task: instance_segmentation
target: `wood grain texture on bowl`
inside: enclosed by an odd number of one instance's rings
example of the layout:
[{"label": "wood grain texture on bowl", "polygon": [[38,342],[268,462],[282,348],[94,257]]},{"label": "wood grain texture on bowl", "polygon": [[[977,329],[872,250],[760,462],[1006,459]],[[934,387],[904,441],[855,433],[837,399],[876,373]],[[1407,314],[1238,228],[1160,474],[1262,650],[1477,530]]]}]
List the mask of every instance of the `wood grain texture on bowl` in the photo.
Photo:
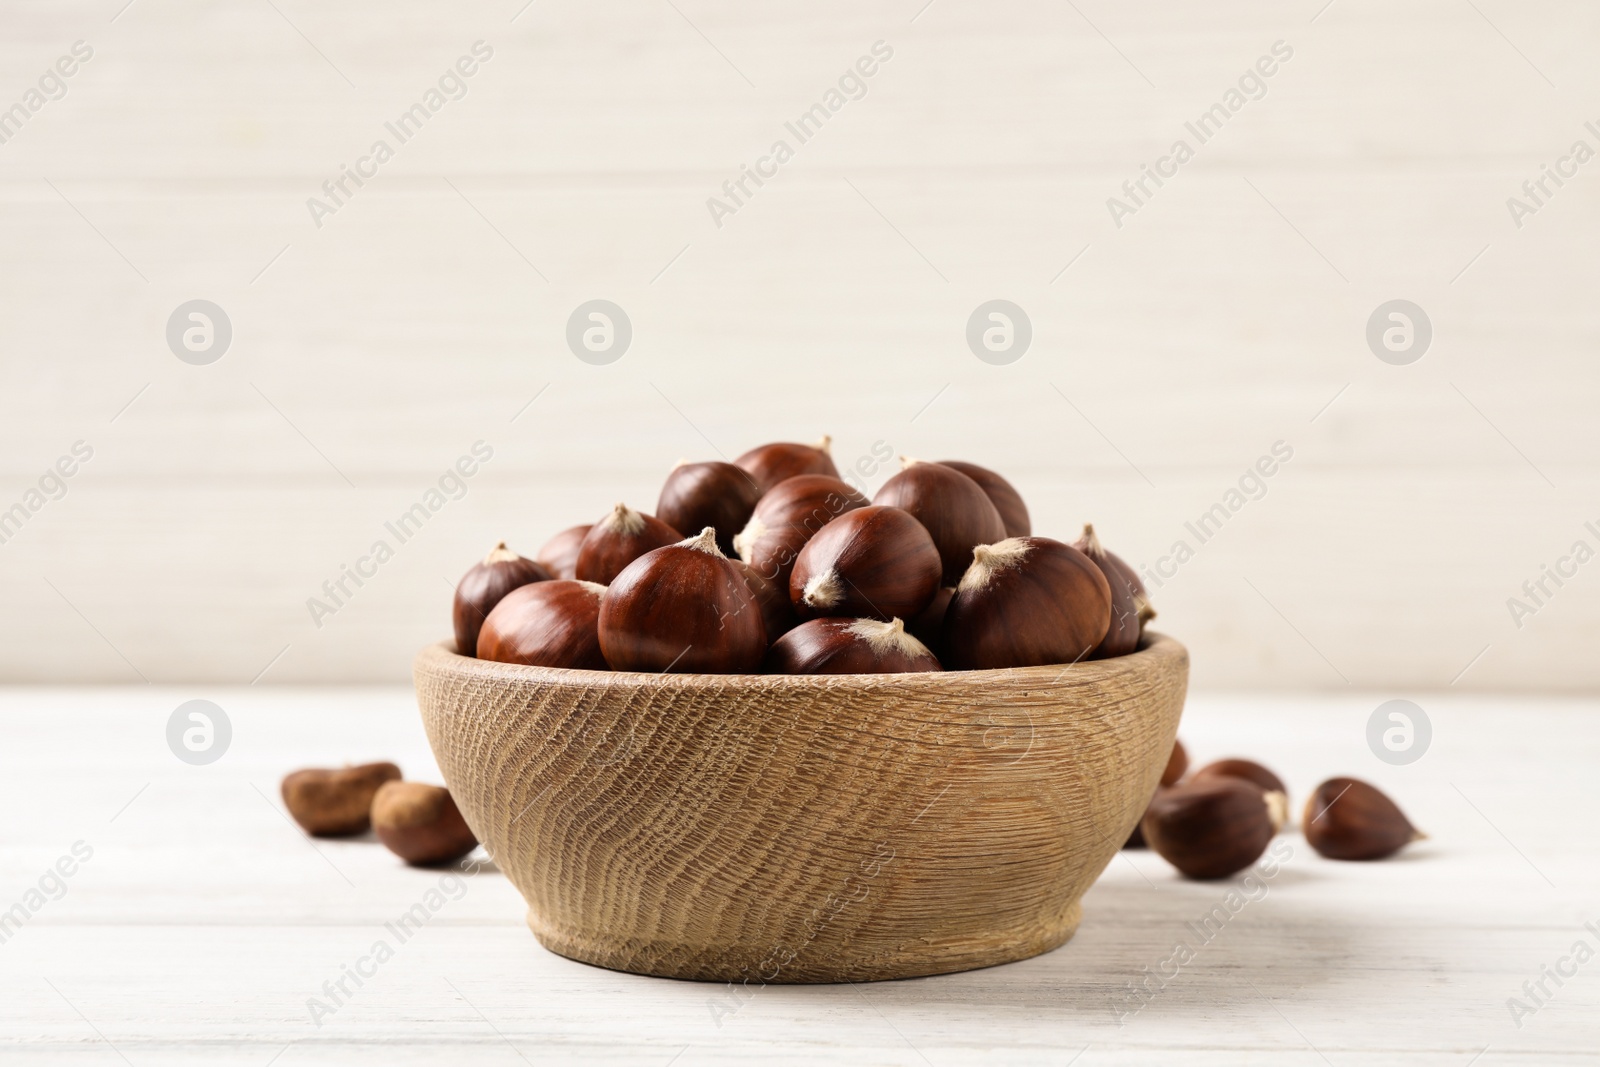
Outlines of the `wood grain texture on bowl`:
[{"label": "wood grain texture on bowl", "polygon": [[1080,922],[1079,900],[1128,837],[1155,788],[1174,741],[1186,691],[1188,656],[1179,642],[1153,633],[1138,653],[1111,660],[1000,671],[830,676],[670,675],[558,670],[464,659],[441,644],[419,654],[413,671],[424,724],[445,780],[473,830],[528,903],[528,924],[545,947],[570,958],[624,971],[680,978],[775,983],[886,979],[957,971],[1028,958],[1066,942]]}]

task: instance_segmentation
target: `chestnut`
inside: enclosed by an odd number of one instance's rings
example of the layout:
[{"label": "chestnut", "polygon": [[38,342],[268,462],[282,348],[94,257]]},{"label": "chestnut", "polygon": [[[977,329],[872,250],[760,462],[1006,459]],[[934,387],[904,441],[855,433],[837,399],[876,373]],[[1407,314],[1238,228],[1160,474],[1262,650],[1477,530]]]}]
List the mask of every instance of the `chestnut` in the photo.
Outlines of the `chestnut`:
[{"label": "chestnut", "polygon": [[1194,773],[1191,780],[1198,781],[1222,777],[1240,778],[1254,783],[1266,792],[1284,794],[1287,798],[1287,788],[1278,776],[1260,763],[1243,758],[1230,758],[1212,762]]},{"label": "chestnut", "polygon": [[950,601],[955,591],[954,587],[945,586],[938,589],[925,608],[907,621],[907,630],[933,652],[935,656],[942,656],[941,639],[944,617]]},{"label": "chestnut", "polygon": [[948,466],[902,457],[903,469],[887,480],[872,499],[874,504],[898,507],[908,512],[927,529],[941,557],[944,585],[957,585],[972,562],[974,546],[1003,541],[1007,536],[1002,516],[980,486],[966,475]]},{"label": "chestnut", "polygon": [[1031,522],[1028,510],[1022,496],[1004,477],[993,471],[975,464],[962,461],[945,460],[939,462],[944,466],[953,468],[976,482],[995,506],[1003,521],[1006,538],[1031,535]]},{"label": "chestnut", "polygon": [[1111,592],[1103,573],[1082,552],[1061,542],[1041,537],[1024,537],[976,547],[973,562],[960,581],[946,611],[941,640],[946,670],[988,669],[1071,663],[1083,659],[1101,642],[1109,628]]},{"label": "chestnut", "polygon": [[[1121,848],[1125,849],[1146,849],[1148,846],[1143,834],[1142,827],[1143,814],[1140,823],[1135,824],[1127,840]],[[1161,792],[1163,787],[1158,786],[1157,793]],[[1149,804],[1144,812],[1149,813]]]},{"label": "chestnut", "polygon": [[782,482],[792,477],[811,474],[839,478],[839,473],[830,455],[831,437],[825,435],[814,445],[780,442],[763,445],[748,451],[735,460],[735,465],[749,473],[763,494]]},{"label": "chestnut", "polygon": [[1167,763],[1160,777],[1160,786],[1169,786],[1177,784],[1183,777],[1188,768],[1189,762],[1186,750],[1180,740],[1175,739],[1174,744]]},{"label": "chestnut", "polygon": [[875,619],[830,617],[805,621],[772,644],[767,654],[764,670],[769,673],[802,674],[857,674],[941,671],[940,663],[921,642],[905,631],[902,620],[895,618],[887,622]]},{"label": "chestnut", "polygon": [[787,590],[757,573],[741,560],[729,559],[730,563],[741,573],[755,598],[762,615],[768,641],[771,642],[794,627],[799,621],[796,615]]},{"label": "chestnut", "polygon": [[1159,789],[1139,825],[1146,844],[1186,876],[1195,879],[1225,878],[1248,867],[1261,856],[1283,822],[1283,794],[1269,794],[1245,779],[1220,777]]},{"label": "chestnut", "polygon": [[768,644],[761,612],[745,578],[717,548],[715,528],[705,527],[699,535],[643,554],[622,570],[602,597],[598,625],[601,649],[608,664],[616,670],[673,673],[746,673],[756,671]]},{"label": "chestnut", "polygon": [[281,793],[289,813],[300,827],[313,836],[344,836],[362,833],[369,828],[372,799],[384,783],[402,778],[400,769],[391,762],[379,762],[334,769],[302,769],[287,775],[281,783]]},{"label": "chestnut", "polygon": [[827,616],[870,617],[884,621],[915,616],[926,607],[940,587],[941,561],[932,539],[920,522],[899,508],[873,505],[852,510],[824,525],[800,550],[790,577],[789,594],[797,614],[803,619]]},{"label": "chestnut", "polygon": [[663,486],[657,506],[657,517],[676,530],[699,530],[706,526],[715,527],[719,547],[725,555],[733,553],[733,538],[746,525],[763,490],[750,474],[734,464],[717,461],[691,463],[680,461],[669,474]]},{"label": "chestnut", "polygon": [[[1177,784],[1183,777],[1188,767],[1188,759],[1186,751],[1180,740],[1175,740],[1169,758],[1161,774],[1157,790],[1158,795],[1163,789]],[[1123,848],[1128,849],[1142,849],[1147,847],[1141,826],[1136,824]]]},{"label": "chestnut", "polygon": [[747,525],[734,539],[734,545],[741,559],[760,575],[787,591],[791,572],[799,552],[814,534],[840,515],[869,503],[860,492],[837,478],[824,475],[799,475],[786,480],[766,493],[758,503]]},{"label": "chestnut", "polygon": [[449,792],[443,787],[414,782],[392,781],[381,786],[372,800],[371,819],[375,834],[382,843],[410,866],[433,866],[453,862],[470,852],[478,843]]},{"label": "chestnut", "polygon": [[636,511],[619,502],[613,510],[593,525],[581,544],[575,564],[574,575],[575,579],[609,585],[624,568],[646,552],[678,542],[683,536],[674,528],[654,516]]},{"label": "chestnut", "polygon": [[503,540],[479,563],[470,568],[456,585],[452,614],[457,653],[464,656],[473,656],[477,645],[479,631],[485,619],[499,601],[512,590],[526,584],[548,580],[553,576],[545,567],[508,549]]},{"label": "chestnut", "polygon": [[1106,637],[1093,653],[1093,658],[1107,658],[1129,654],[1138,648],[1146,621],[1156,616],[1146,596],[1143,583],[1131,566],[1104,548],[1091,525],[1086,523],[1082,536],[1075,546],[1093,561],[1106,577],[1112,593],[1111,624]]},{"label": "chestnut", "polygon": [[540,548],[535,558],[555,579],[575,579],[577,556],[583,540],[593,524],[583,524],[570,527],[556,534]]},{"label": "chestnut", "polygon": [[559,579],[527,585],[512,591],[497,605],[483,625],[478,641],[477,659],[546,667],[592,670],[609,669],[600,647],[597,627],[601,598],[607,587],[588,582]]},{"label": "chestnut", "polygon": [[1413,841],[1425,839],[1427,835],[1417,830],[1396,804],[1377,788],[1363,781],[1346,777],[1337,777],[1319,784],[1308,799],[1302,819],[1302,829],[1308,843],[1323,857],[1340,860],[1372,860],[1386,858]]}]

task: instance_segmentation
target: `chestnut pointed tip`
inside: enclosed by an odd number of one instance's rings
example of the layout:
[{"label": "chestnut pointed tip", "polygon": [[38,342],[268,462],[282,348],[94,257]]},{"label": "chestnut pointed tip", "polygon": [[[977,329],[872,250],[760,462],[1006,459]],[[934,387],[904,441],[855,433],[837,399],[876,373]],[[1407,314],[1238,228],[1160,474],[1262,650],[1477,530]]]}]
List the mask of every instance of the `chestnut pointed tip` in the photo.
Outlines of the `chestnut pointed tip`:
[{"label": "chestnut pointed tip", "polygon": [[506,541],[501,540],[485,556],[483,562],[489,564],[508,562],[520,558],[517,552],[508,549]]},{"label": "chestnut pointed tip", "polygon": [[919,459],[902,454],[898,457],[901,463],[901,470],[909,469],[923,462]]},{"label": "chestnut pointed tip", "polygon": [[825,610],[834,606],[842,599],[843,589],[838,573],[831,568],[810,578],[802,591],[802,601],[810,608],[817,610]]},{"label": "chestnut pointed tip", "polygon": [[631,508],[624,502],[619,501],[601,522],[608,528],[628,536],[636,536],[644,530],[646,524],[644,516],[639,512]]},{"label": "chestnut pointed tip", "polygon": [[867,618],[856,619],[847,627],[848,631],[864,639],[876,654],[882,656],[892,652],[911,657],[931,656],[930,652],[920,640],[905,631],[903,620],[897,617],[888,622]]},{"label": "chestnut pointed tip", "polygon": [[1141,623],[1147,623],[1157,617],[1158,613],[1147,597],[1142,594],[1136,594],[1134,599],[1136,612]]},{"label": "chestnut pointed tip", "polygon": [[957,585],[958,591],[981,589],[989,585],[996,573],[1019,562],[1027,555],[1030,545],[1022,538],[1009,538],[994,543],[975,546],[973,550],[973,560]]},{"label": "chestnut pointed tip", "polygon": [[1275,831],[1281,831],[1288,821],[1289,813],[1288,796],[1283,792],[1274,790],[1265,793],[1265,800],[1268,810],[1268,814]]},{"label": "chestnut pointed tip", "polygon": [[813,447],[822,453],[831,455],[831,449],[832,439],[831,435],[823,434],[816,442]]},{"label": "chestnut pointed tip", "polygon": [[1080,540],[1081,550],[1093,557],[1104,555],[1104,549],[1092,523],[1085,523]]},{"label": "chestnut pointed tip", "polygon": [[699,534],[685,539],[678,543],[683,547],[706,553],[721,559],[726,559],[717,544],[715,527],[705,526]]},{"label": "chestnut pointed tip", "polygon": [[733,537],[732,544],[736,554],[746,564],[751,564],[754,545],[760,541],[767,531],[766,523],[753,515],[742,531]]}]

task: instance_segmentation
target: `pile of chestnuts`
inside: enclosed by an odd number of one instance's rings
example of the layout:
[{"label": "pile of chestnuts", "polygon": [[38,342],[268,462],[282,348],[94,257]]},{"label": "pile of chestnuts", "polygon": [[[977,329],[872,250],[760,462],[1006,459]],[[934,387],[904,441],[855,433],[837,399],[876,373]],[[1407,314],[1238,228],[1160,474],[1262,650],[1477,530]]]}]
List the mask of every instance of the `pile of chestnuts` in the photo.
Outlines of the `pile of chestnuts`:
[{"label": "pile of chestnuts", "polygon": [[1137,649],[1152,611],[1135,569],[1103,547],[1090,526],[1075,544],[1032,535],[1028,509],[1015,488],[1000,475],[971,463],[905,460],[871,500],[840,478],[824,439],[815,445],[778,442],[752,449],[733,462],[681,462],[668,474],[653,515],[619,504],[594,523],[560,531],[530,560],[500,544],[458,582],[452,610],[457,652],[482,659],[555,668],[646,672],[840,674],[992,669],[1066,663],[1125,655]]},{"label": "pile of chestnuts", "polygon": [[[1289,809],[1287,790],[1281,779],[1264,765],[1248,759],[1232,758],[1215,761],[1186,776],[1189,759],[1182,743],[1177,742],[1146,812],[1124,848],[1151,848],[1189,878],[1212,879],[1233,876],[1257,861],[1286,823]],[[1300,828],[1311,847],[1326,859],[1373,860],[1389,857],[1410,843],[1424,837],[1390,798],[1367,782],[1339,776],[1321,783],[1307,800]]]}]

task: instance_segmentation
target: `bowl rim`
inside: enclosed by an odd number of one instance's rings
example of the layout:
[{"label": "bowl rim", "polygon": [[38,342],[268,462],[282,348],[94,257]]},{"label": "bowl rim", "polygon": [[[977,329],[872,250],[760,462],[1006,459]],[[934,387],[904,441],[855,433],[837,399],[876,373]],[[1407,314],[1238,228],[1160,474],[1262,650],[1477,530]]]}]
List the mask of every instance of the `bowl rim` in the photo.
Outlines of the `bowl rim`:
[{"label": "bowl rim", "polygon": [[1187,649],[1170,635],[1149,631],[1136,651],[1120,657],[1031,667],[982,670],[828,675],[762,674],[676,674],[555,668],[483,660],[458,654],[449,639],[424,647],[415,658],[413,671],[453,675],[503,683],[615,689],[666,688],[685,690],[725,689],[732,684],[761,689],[813,690],[817,689],[880,690],[888,683],[903,688],[945,688],[1004,681],[1008,685],[1098,685],[1110,678],[1133,672],[1143,673],[1173,661],[1187,662]]}]

